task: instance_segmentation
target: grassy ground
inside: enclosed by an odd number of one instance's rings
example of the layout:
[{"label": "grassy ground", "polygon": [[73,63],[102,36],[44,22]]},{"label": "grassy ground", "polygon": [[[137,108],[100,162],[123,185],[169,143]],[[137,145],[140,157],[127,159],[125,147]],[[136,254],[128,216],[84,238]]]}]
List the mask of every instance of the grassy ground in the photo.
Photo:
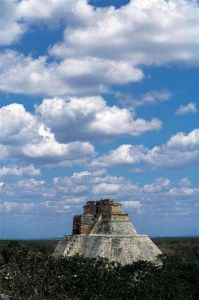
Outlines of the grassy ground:
[{"label": "grassy ground", "polygon": [[[184,262],[194,262],[199,263],[199,237],[175,237],[169,238],[171,237],[165,238],[151,238],[154,242],[160,249],[164,254],[171,256],[176,256],[182,258]],[[53,251],[58,241],[54,240],[26,240],[24,241],[17,241],[24,245],[28,245],[32,248],[39,249],[37,248],[42,249],[46,252],[50,254],[54,252]],[[9,241],[3,240],[4,241],[0,241],[0,252],[2,248],[2,247],[7,245],[11,242]],[[13,241],[12,241],[13,244],[15,242]]]}]

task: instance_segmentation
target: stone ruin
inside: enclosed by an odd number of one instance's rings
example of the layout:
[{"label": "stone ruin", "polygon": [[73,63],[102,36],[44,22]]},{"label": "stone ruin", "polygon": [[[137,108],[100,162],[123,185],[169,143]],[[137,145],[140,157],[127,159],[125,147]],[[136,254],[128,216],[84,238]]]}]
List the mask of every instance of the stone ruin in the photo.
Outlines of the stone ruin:
[{"label": "stone ruin", "polygon": [[73,228],[72,235],[65,235],[62,240],[58,242],[54,252],[54,257],[80,255],[84,257],[94,258],[95,257],[102,257],[107,258],[111,261],[116,261],[122,264],[122,265],[129,264],[135,261],[142,260],[156,262],[158,261],[157,256],[162,253],[147,235],[143,235],[137,234],[136,230],[129,218],[127,213],[123,213],[121,209],[121,204],[112,199],[104,199],[97,201],[88,201],[84,206],[84,210],[83,214],[74,216],[73,221]]}]

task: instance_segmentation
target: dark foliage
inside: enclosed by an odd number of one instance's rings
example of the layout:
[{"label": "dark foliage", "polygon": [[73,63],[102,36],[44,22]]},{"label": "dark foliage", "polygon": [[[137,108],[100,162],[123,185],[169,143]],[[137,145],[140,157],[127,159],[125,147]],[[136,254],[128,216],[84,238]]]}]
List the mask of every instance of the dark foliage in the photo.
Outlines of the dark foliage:
[{"label": "dark foliage", "polygon": [[183,262],[195,263],[199,263],[199,238],[197,237],[165,237],[163,238],[153,238],[154,243],[161,249],[161,251],[169,256],[176,256],[181,258]]},{"label": "dark foliage", "polygon": [[111,263],[104,259],[86,259],[78,256],[74,257],[62,258],[55,260],[49,253],[49,251],[40,245],[31,245],[25,246],[16,242],[4,245],[1,250],[0,269],[0,293],[9,295],[11,300],[26,300],[30,299],[40,300],[73,299],[79,300],[83,299],[118,300],[124,299],[147,300],[199,300],[199,268],[198,264],[190,263],[184,263],[180,258],[162,256],[162,265],[156,266],[150,263],[140,261],[130,265],[122,266],[116,263]]}]

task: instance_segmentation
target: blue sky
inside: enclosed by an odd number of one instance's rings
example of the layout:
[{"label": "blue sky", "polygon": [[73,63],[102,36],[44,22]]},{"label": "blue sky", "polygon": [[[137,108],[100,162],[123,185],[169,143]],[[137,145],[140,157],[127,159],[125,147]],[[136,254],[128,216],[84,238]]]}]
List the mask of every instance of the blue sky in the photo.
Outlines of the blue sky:
[{"label": "blue sky", "polygon": [[0,4],[1,19],[0,24],[0,238],[40,238],[57,237],[70,232],[73,215],[81,212],[84,202],[91,199],[114,198],[121,202],[135,224],[138,232],[156,236],[199,235],[198,213],[199,209],[199,107],[198,103],[199,95],[198,87],[199,79],[198,54],[199,48],[199,6],[197,1],[187,0],[143,0],[125,1],[47,0],[43,1],[31,0],[3,0]]}]

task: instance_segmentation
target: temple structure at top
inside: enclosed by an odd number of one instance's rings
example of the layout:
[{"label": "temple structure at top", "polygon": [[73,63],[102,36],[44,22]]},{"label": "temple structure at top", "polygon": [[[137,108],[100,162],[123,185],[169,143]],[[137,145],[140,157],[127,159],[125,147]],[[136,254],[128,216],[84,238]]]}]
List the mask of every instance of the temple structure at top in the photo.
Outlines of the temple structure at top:
[{"label": "temple structure at top", "polygon": [[102,199],[104,200],[96,201],[89,201],[83,206],[84,210],[83,214],[79,215],[75,215],[73,219],[73,235],[78,234],[90,234],[95,224],[100,221],[102,225],[103,224],[109,224],[111,220],[126,221],[128,220],[128,215],[127,213],[123,213],[121,209],[121,204],[111,199]]},{"label": "temple structure at top", "polygon": [[133,224],[129,219],[128,214],[122,212],[122,205],[114,200],[110,199],[103,199],[98,201],[88,201],[83,208],[83,214],[74,216],[73,221],[73,226],[72,235],[66,236],[59,242],[54,252],[54,256],[57,257],[61,255],[66,256],[81,255],[84,257],[105,257],[112,261],[117,261],[122,264],[128,264],[138,260],[157,261],[157,257],[161,252],[148,236],[138,234]]}]

